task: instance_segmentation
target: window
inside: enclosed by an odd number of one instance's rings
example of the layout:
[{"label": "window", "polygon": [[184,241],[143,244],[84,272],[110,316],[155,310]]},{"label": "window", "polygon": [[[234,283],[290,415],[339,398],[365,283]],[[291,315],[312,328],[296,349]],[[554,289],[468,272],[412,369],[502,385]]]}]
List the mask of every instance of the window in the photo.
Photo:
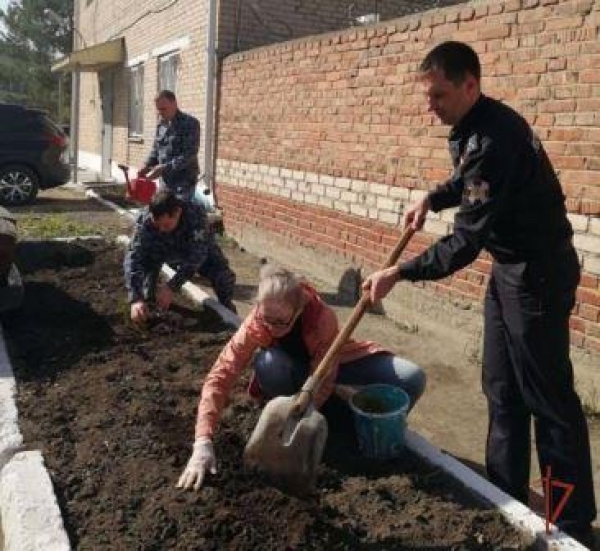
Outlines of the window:
[{"label": "window", "polygon": [[144,103],[143,86],[143,66],[141,64],[130,68],[130,86],[129,109],[129,136],[138,137],[143,135],[143,107]]},{"label": "window", "polygon": [[176,94],[177,92],[177,81],[178,71],[180,64],[180,57],[179,53],[172,53],[158,58],[158,91],[165,90],[169,90]]}]

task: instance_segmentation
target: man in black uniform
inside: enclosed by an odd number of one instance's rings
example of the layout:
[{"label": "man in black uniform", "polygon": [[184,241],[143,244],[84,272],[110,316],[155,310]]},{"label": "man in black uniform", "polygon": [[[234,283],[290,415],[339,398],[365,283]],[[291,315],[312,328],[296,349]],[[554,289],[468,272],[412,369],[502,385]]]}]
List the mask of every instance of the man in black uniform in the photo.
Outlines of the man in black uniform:
[{"label": "man in black uniform", "polygon": [[[521,502],[528,502],[530,455],[530,417],[534,417],[539,464],[543,474],[550,465],[553,478],[576,486],[557,524],[580,540],[591,536],[591,524],[596,516],[587,423],[574,387],[572,367],[569,357],[569,318],[581,272],[572,242],[572,228],[567,218],[561,186],[543,147],[524,119],[509,107],[480,93],[480,65],[476,52],[461,42],[445,42],[433,49],[419,67],[431,110],[446,124],[451,125],[449,144],[454,170],[450,179],[406,210],[404,226],[422,227],[427,212],[458,206],[453,233],[441,239],[422,254],[402,265],[377,272],[363,283],[373,302],[385,297],[397,281],[435,280],[448,276],[475,260],[483,248],[495,258],[485,300],[483,387],[489,406],[489,427],[486,455],[487,472],[492,482]],[[556,506],[563,493],[554,492]]]}]

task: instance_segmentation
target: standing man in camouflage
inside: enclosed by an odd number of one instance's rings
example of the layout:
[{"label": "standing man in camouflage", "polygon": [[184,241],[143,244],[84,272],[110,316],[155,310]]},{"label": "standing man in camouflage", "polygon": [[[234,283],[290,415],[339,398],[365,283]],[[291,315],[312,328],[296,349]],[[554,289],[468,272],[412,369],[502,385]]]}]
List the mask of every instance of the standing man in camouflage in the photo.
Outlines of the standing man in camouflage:
[{"label": "standing man in camouflage", "polygon": [[[164,190],[158,192],[153,198],[149,206],[140,213],[137,219],[133,237],[124,261],[125,280],[131,307],[130,311],[131,319],[135,324],[146,321],[150,313],[150,305],[155,304],[162,310],[168,309],[172,301],[174,293],[179,291],[185,282],[197,273],[209,279],[220,303],[236,313],[232,299],[236,276],[230,268],[227,260],[208,229],[206,216],[201,206],[181,201],[172,191]],[[170,280],[158,287],[159,274],[163,263],[169,264],[177,271]]]},{"label": "standing man in camouflage", "polygon": [[160,178],[159,189],[167,189],[172,191],[182,200],[188,202],[193,199],[199,170],[197,157],[200,139],[200,125],[197,119],[179,110],[175,94],[168,90],[162,90],[156,97],[155,102],[156,108],[161,118],[158,124],[152,149],[139,175],[155,179]]}]

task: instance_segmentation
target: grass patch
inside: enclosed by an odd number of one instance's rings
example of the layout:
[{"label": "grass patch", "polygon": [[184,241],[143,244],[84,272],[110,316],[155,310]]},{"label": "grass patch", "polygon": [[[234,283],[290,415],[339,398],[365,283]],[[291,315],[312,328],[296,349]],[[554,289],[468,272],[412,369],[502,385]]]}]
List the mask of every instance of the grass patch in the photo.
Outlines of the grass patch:
[{"label": "grass patch", "polygon": [[42,215],[34,214],[20,215],[17,222],[18,224],[19,238],[41,238],[72,237],[97,234],[98,230],[95,226],[78,221],[63,214],[46,214]]}]

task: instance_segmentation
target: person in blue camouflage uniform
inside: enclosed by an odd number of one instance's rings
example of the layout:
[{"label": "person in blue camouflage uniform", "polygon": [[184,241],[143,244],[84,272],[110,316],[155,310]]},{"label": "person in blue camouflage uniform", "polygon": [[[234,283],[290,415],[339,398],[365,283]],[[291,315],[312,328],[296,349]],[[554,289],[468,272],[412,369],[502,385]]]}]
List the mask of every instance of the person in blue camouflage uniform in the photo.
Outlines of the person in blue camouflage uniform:
[{"label": "person in blue camouflage uniform", "polygon": [[[220,302],[232,311],[236,311],[232,298],[236,277],[223,253],[208,228],[206,216],[201,206],[184,202],[171,191],[165,190],[158,192],[153,198],[149,206],[138,215],[132,240],[124,260],[124,266],[126,285],[131,306],[131,320],[136,323],[147,321],[150,311],[150,305],[154,304],[164,310],[168,309],[172,301],[174,293],[179,291],[185,282],[197,273],[209,279]],[[175,271],[174,276],[162,286],[158,287],[158,277],[163,263],[168,263]]]},{"label": "person in blue camouflage uniform", "polygon": [[155,104],[161,119],[157,126],[153,147],[139,175],[155,179],[160,178],[159,189],[168,189],[172,191],[181,199],[187,202],[192,201],[199,172],[198,160],[197,158],[200,140],[200,124],[196,118],[179,110],[175,94],[168,90],[162,90],[156,97]]}]

